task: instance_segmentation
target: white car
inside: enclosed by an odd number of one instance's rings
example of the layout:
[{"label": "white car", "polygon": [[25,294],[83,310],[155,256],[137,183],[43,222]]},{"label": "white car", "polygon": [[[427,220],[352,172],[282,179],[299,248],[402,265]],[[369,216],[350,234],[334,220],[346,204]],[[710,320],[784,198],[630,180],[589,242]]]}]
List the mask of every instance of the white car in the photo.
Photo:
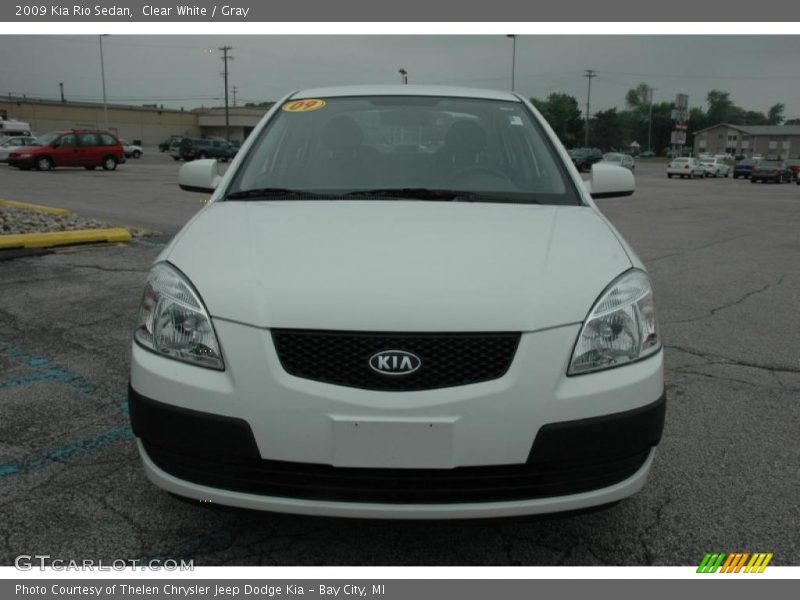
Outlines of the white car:
[{"label": "white car", "polygon": [[22,147],[38,145],[35,137],[31,136],[16,136],[2,139],[0,142],[0,162],[7,162],[10,153]]},{"label": "white car", "polygon": [[124,154],[126,158],[132,158],[136,159],[140,158],[143,153],[143,148],[139,145],[132,144],[124,140],[119,140],[123,147]]},{"label": "white car", "polygon": [[275,104],[251,135],[224,176],[214,160],[196,160],[179,169],[181,188],[212,193],[211,201],[179,232],[157,258],[147,278],[132,346],[129,399],[131,421],[147,477],[165,491],[202,502],[281,512],[371,518],[445,518],[496,517],[569,510],[613,503],[641,490],[653,463],[665,416],[663,357],[650,280],[641,261],[596,207],[592,198],[631,195],[635,185],[631,171],[617,166],[594,165],[585,183],[551,129],[525,97],[510,92],[405,85],[341,87],[294,92]]},{"label": "white car", "polygon": [[675,176],[692,179],[696,177],[706,177],[706,170],[699,159],[690,157],[678,157],[671,160],[667,167],[667,175],[669,179]]},{"label": "white car", "polygon": [[608,153],[604,154],[601,162],[613,164],[626,168],[632,171],[635,169],[635,163],[634,159],[631,155],[619,153]]},{"label": "white car", "polygon": [[716,157],[711,158],[699,159],[705,171],[705,177],[728,177],[731,170],[731,167],[722,158]]}]

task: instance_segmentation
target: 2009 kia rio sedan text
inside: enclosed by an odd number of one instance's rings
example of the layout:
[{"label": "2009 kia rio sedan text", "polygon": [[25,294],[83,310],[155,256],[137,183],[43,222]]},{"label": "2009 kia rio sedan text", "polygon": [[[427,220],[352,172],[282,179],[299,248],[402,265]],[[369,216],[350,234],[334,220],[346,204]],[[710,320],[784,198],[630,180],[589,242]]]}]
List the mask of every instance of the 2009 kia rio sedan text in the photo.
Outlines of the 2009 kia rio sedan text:
[{"label": "2009 kia rio sedan text", "polygon": [[584,183],[551,129],[526,100],[512,93],[452,88],[401,86],[315,89],[289,94],[265,116],[223,177],[212,160],[184,164],[178,179],[184,189],[213,192],[212,199],[165,248],[148,274],[134,338],[129,396],[132,425],[147,475],[158,486],[179,496],[253,509],[351,517],[420,518],[490,517],[561,511],[611,503],[637,492],[644,485],[661,435],[665,411],[663,359],[650,281],[639,259],[593,204],[593,197],[631,195],[634,175],[620,167],[596,164]]}]

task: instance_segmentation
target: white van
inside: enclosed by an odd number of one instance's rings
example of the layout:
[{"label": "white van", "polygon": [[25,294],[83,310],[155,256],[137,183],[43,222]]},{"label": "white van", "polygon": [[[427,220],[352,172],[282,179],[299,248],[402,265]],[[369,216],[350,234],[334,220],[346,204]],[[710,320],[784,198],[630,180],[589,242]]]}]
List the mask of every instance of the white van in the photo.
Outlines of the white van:
[{"label": "white van", "polygon": [[31,129],[30,124],[25,122],[5,119],[0,117],[0,139],[9,137],[24,136],[31,136]]}]

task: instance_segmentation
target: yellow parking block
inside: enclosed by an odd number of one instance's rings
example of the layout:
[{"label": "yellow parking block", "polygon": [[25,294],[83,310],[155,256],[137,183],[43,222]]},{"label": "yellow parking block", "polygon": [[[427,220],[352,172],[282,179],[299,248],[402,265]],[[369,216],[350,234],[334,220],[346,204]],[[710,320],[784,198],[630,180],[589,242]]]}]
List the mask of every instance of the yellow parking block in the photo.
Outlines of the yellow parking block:
[{"label": "yellow parking block", "polygon": [[99,242],[128,242],[133,238],[128,230],[123,228],[108,228],[106,229],[93,229],[39,233],[21,234],[0,235],[0,249],[15,248],[37,248]]},{"label": "yellow parking block", "polygon": [[63,209],[29,203],[5,199],[0,198],[0,206],[21,210],[42,213],[54,216],[67,216],[71,215],[71,211],[67,209]]}]

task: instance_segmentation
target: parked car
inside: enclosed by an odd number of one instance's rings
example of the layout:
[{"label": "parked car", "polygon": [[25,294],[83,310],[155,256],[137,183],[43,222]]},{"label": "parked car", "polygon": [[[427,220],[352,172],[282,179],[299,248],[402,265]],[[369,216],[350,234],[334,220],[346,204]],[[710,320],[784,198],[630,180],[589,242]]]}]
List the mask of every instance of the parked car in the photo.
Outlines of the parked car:
[{"label": "parked car", "polygon": [[235,156],[236,152],[227,141],[218,139],[183,138],[180,143],[179,153],[182,160],[189,161],[197,159],[213,158],[224,162],[229,160]]},{"label": "parked car", "polygon": [[669,179],[675,176],[692,179],[696,177],[705,177],[706,169],[698,158],[684,157],[676,157],[667,165],[667,175]]},{"label": "parked car", "polygon": [[632,156],[627,154],[615,153],[607,153],[602,156],[601,162],[609,163],[626,168],[632,171],[635,169],[635,162]]},{"label": "parked car", "polygon": [[83,167],[89,170],[101,167],[105,170],[115,170],[118,164],[125,162],[123,147],[117,138],[110,132],[94,130],[76,130],[56,131],[39,137],[37,146],[22,147],[11,152],[8,161],[10,165],[24,170],[34,168],[38,170],[50,170],[56,167]]},{"label": "parked car", "polygon": [[[561,144],[529,101],[509,92],[404,85],[343,87],[296,92],[276,103],[255,129],[238,169],[222,178],[216,160],[184,163],[179,172],[180,187],[213,196],[162,252],[147,277],[132,345],[129,398],[131,424],[149,481],[175,494],[210,503],[266,510],[367,518],[495,517],[576,509],[616,501],[640,490],[650,469],[664,422],[663,352],[646,268],[594,204],[593,198],[633,194],[634,174],[617,166],[596,163],[585,183],[561,153]],[[434,152],[393,151],[422,130]]]},{"label": "parked car", "polygon": [[711,158],[699,159],[704,168],[706,177],[728,177],[731,168],[724,160],[726,159],[716,156]]},{"label": "parked car", "polygon": [[171,135],[170,137],[158,144],[158,148],[160,152],[168,152],[173,142],[176,141],[180,142],[183,136],[179,135]]},{"label": "parked car", "polygon": [[649,150],[642,152],[639,156],[642,158],[651,158],[656,156],[656,152]]},{"label": "parked car", "polygon": [[32,136],[17,136],[6,138],[0,143],[0,162],[7,162],[10,152],[20,147],[37,145],[36,138]]},{"label": "parked car", "polygon": [[789,159],[784,162],[792,172],[792,176],[796,181],[800,176],[800,159]]},{"label": "parked car", "polygon": [[734,166],[733,173],[733,178],[736,179],[739,177],[749,178],[753,169],[760,161],[759,159],[746,159],[739,162]]},{"label": "parked car", "polygon": [[760,182],[765,183],[769,181],[777,183],[791,182],[793,177],[792,171],[785,162],[764,160],[758,163],[751,171],[750,180],[753,183]]},{"label": "parked car", "polygon": [[119,140],[123,147],[124,154],[126,158],[132,158],[136,159],[140,158],[143,153],[143,148],[139,145],[131,144],[124,140]]},{"label": "parked car", "polygon": [[181,160],[180,150],[181,144],[183,137],[177,138],[172,140],[169,147],[169,155],[176,161]]},{"label": "parked car", "polygon": [[599,149],[593,148],[576,148],[569,151],[568,153],[573,162],[580,172],[589,171],[592,165],[602,160],[603,154]]}]

